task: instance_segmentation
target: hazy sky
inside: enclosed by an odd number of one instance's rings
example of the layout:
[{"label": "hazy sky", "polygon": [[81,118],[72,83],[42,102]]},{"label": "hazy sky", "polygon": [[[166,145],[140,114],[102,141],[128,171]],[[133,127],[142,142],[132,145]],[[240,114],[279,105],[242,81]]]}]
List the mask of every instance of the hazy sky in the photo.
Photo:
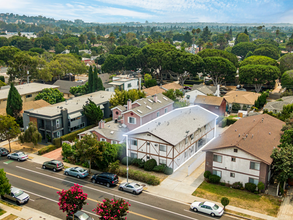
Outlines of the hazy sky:
[{"label": "hazy sky", "polygon": [[207,22],[245,23],[281,23],[293,23],[293,0],[139,0],[94,0],[90,1],[78,0],[52,0],[48,1],[40,0],[0,0],[0,13],[14,13],[22,15],[40,15],[56,19],[72,20],[77,19],[81,19],[87,22],[124,22],[137,21],[144,22],[147,20],[150,22]]}]

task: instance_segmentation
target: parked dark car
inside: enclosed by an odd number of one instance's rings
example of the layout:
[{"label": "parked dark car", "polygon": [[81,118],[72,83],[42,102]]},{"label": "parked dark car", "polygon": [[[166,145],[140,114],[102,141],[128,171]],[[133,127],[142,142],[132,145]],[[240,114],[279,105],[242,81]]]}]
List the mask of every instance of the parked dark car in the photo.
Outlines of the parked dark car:
[{"label": "parked dark car", "polygon": [[1,146],[0,151],[0,156],[6,156],[10,153],[9,152],[6,148],[2,148]]},{"label": "parked dark car", "polygon": [[61,170],[65,167],[64,166],[62,162],[57,160],[50,160],[52,161],[47,161],[43,163],[42,168],[45,169],[52,169],[55,173],[57,170]]},{"label": "parked dark car", "polygon": [[[81,211],[77,211],[74,215],[74,220],[95,220],[87,214]],[[73,218],[72,214],[69,214],[66,218],[66,220],[72,220]]]},{"label": "parked dark car", "polygon": [[104,172],[105,173],[98,174],[94,174],[91,178],[92,183],[96,183],[106,185],[108,187],[118,184],[119,181],[119,177],[115,174]]}]

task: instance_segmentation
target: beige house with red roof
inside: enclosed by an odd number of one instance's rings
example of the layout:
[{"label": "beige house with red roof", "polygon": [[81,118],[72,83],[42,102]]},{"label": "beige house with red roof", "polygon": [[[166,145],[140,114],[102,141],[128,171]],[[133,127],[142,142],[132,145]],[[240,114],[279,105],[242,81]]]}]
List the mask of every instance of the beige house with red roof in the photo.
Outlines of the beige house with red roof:
[{"label": "beige house with red roof", "polygon": [[280,143],[281,130],[284,124],[286,123],[267,114],[263,114],[261,115],[252,116],[240,119],[232,125],[209,145],[204,150],[206,154],[205,170],[221,177],[221,182],[225,182],[231,184],[235,182],[242,182],[243,185],[248,182],[254,183],[257,185],[260,181],[267,185],[271,174],[271,165],[273,161],[271,157],[270,157],[274,148],[278,147]]}]

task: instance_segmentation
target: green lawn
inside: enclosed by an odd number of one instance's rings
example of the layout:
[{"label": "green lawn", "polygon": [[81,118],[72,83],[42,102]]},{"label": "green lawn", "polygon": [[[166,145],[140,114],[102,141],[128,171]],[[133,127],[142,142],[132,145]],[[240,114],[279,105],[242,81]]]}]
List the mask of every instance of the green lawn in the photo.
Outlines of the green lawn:
[{"label": "green lawn", "polygon": [[219,185],[211,184],[204,181],[197,189],[193,194],[195,196],[211,200],[212,201],[220,202],[221,198],[225,196],[230,199],[230,205],[246,209],[264,214],[273,216],[277,216],[279,209],[281,203],[278,198],[272,196],[261,194],[256,194],[248,192],[244,190],[239,190]]},{"label": "green lawn", "polygon": [[238,115],[229,115],[228,118],[231,118],[238,117]]},{"label": "green lawn", "polygon": [[5,213],[7,212],[1,209],[0,210],[0,216],[4,214]]}]

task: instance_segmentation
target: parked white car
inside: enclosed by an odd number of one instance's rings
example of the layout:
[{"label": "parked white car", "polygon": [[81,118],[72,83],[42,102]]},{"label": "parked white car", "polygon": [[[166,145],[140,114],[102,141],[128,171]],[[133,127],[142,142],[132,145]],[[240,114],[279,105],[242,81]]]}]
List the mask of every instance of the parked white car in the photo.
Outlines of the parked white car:
[{"label": "parked white car", "polygon": [[191,204],[190,207],[193,211],[197,212],[197,211],[205,213],[210,215],[214,217],[215,216],[222,216],[224,212],[223,208],[213,203],[209,202],[195,202]]},{"label": "parked white car", "polygon": [[28,159],[28,154],[27,156],[24,152],[18,151],[20,152],[11,153],[7,155],[8,160],[9,159],[13,159],[19,161],[24,161]]}]

